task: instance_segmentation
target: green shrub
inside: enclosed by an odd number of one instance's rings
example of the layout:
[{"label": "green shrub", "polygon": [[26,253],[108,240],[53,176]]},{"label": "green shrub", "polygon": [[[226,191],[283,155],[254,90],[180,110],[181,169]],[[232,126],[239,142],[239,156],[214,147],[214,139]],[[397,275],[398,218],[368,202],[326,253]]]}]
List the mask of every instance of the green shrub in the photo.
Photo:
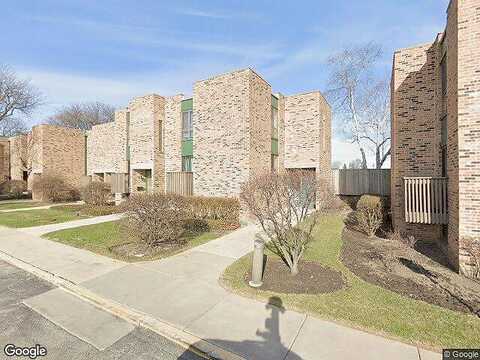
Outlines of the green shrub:
[{"label": "green shrub", "polygon": [[7,194],[12,196],[13,197],[18,199],[22,197],[24,192],[27,191],[27,184],[25,181],[21,180],[8,180],[0,184],[0,193],[3,194]]},{"label": "green shrub", "polygon": [[71,186],[67,185],[65,181],[62,177],[58,176],[46,175],[41,175],[41,177],[34,182],[32,188],[33,192],[39,194],[42,200],[51,202],[74,201],[79,200],[80,196],[79,191]]},{"label": "green shrub", "polygon": [[372,195],[362,195],[360,199],[357,204],[356,217],[357,225],[359,230],[363,232],[370,237],[374,236],[378,230],[382,226],[384,215],[384,210],[383,201],[380,196]]},{"label": "green shrub", "polygon": [[104,182],[98,181],[93,181],[81,188],[81,195],[82,199],[86,204],[91,205],[100,205],[102,206],[107,205],[110,200],[111,196],[111,188],[110,184]]}]

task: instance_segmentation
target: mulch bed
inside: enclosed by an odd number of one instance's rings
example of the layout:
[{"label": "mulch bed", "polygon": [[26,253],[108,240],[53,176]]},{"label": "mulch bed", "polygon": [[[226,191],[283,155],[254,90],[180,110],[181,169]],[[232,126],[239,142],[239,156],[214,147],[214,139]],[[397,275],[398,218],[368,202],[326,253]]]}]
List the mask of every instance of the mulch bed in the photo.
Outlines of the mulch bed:
[{"label": "mulch bed", "polygon": [[406,246],[395,240],[384,239],[376,237],[370,238],[358,232],[345,228],[343,234],[342,261],[351,271],[364,280],[368,282],[409,297],[453,310],[472,314],[480,317],[480,283],[460,275],[445,266],[445,260],[435,244],[417,243],[417,251]]},{"label": "mulch bed", "polygon": [[[271,291],[279,293],[294,294],[314,294],[329,293],[337,291],[344,287],[344,282],[341,273],[322,266],[316,262],[302,261],[299,264],[299,274],[292,276],[289,269],[284,262],[276,258],[271,257],[267,257],[263,279],[263,285],[258,289]],[[247,285],[251,277],[251,269],[243,276]]]}]

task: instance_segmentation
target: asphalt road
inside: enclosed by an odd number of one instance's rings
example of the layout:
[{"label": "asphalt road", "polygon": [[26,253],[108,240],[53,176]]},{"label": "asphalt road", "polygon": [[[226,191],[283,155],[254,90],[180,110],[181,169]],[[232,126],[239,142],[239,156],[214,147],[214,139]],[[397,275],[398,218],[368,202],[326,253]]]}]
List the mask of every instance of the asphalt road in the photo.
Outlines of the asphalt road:
[{"label": "asphalt road", "polygon": [[170,360],[176,359],[187,360],[198,360],[203,359],[161,336],[148,330],[138,327],[106,349],[100,351],[57,326],[23,304],[23,300],[40,294],[53,289],[53,285],[7,263],[0,260],[0,359],[29,359],[29,357],[8,357],[4,351],[6,344],[13,344],[18,347],[31,347],[39,344],[47,349],[47,355],[36,359],[69,359],[73,360],[82,359],[92,359],[111,360],[115,359],[128,360],[149,360],[153,359]]}]

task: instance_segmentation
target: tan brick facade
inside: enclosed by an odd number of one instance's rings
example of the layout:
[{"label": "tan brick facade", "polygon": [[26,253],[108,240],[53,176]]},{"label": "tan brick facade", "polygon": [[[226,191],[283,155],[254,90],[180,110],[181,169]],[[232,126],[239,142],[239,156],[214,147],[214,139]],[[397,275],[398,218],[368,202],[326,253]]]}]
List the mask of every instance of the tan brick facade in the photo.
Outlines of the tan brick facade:
[{"label": "tan brick facade", "polygon": [[302,168],[307,169],[309,168],[318,170],[318,174],[325,179],[331,179],[331,109],[327,102],[319,91],[289,96],[285,97],[285,146],[284,164],[285,168]]},{"label": "tan brick facade", "polygon": [[[273,103],[271,86],[250,68],[195,82],[193,100],[185,100],[189,108],[193,105],[193,186],[195,195],[236,197],[240,194],[241,185],[253,175],[271,171],[273,150],[272,129]],[[182,120],[183,94],[167,97],[153,94],[133,99],[125,109],[116,111],[114,122],[98,125],[86,132],[86,141],[82,132],[83,145],[86,149],[86,174],[94,180],[110,181],[114,173],[129,174],[129,192],[146,191],[165,191],[167,173],[182,171]],[[278,166],[280,170],[286,168],[315,168],[318,174],[329,178],[331,153],[330,148],[330,108],[319,91],[295,96],[276,95],[278,112]],[[58,153],[63,151],[59,149],[78,135],[67,129],[60,141],[53,127],[35,127],[33,133],[38,132],[42,144],[36,153],[34,173],[42,173],[54,160],[54,153],[50,151],[50,145],[58,140]],[[79,159],[71,159],[83,172],[75,171],[72,176],[82,177],[85,164],[77,165],[85,152],[74,145],[69,153],[77,150]],[[11,170],[21,176],[19,165],[15,164]],[[64,170],[63,160],[57,167]]]},{"label": "tan brick facade", "polygon": [[10,143],[8,138],[0,138],[0,182],[3,182],[4,180],[8,180],[10,176]]},{"label": "tan brick facade", "polygon": [[[392,77],[392,208],[394,227],[421,239],[438,241],[445,249],[452,267],[458,269],[462,266],[461,243],[463,237],[480,237],[480,54],[480,8],[477,0],[452,0],[448,8],[447,25],[444,33],[439,35],[433,43],[398,51],[394,54]],[[448,207],[449,211],[448,226],[445,239],[440,225],[409,224],[405,222],[403,176],[415,176],[448,177]],[[442,163],[442,150],[446,147],[446,167]],[[442,60],[446,75],[446,84],[442,82]],[[442,143],[442,121],[444,126]]]},{"label": "tan brick facade", "polygon": [[[32,190],[32,184],[34,180],[44,176],[54,176],[62,178],[68,186],[75,188],[79,188],[85,175],[86,157],[86,138],[85,134],[82,130],[72,129],[50,125],[39,125],[32,128],[31,133],[10,138],[10,172],[12,180],[20,180],[24,179],[24,172],[31,172],[28,175],[28,188]],[[31,162],[31,169],[27,169],[22,166],[25,161]],[[42,200],[41,194],[32,193],[33,198],[37,200]]]},{"label": "tan brick facade", "polygon": [[[194,193],[198,195],[213,196],[239,196],[241,184],[248,180],[251,170],[265,168],[270,165],[270,148],[271,144],[270,125],[271,92],[268,85],[249,69],[220,75],[207,80],[197,82],[194,87],[193,107],[194,125],[193,136],[194,140],[193,153]],[[266,118],[256,124],[250,116],[250,113],[256,118],[263,113]],[[255,129],[262,132],[263,139],[258,143],[259,136],[250,133]],[[259,151],[258,157],[250,156],[250,149]],[[252,88],[257,90],[253,93],[257,99],[250,99]]]}]

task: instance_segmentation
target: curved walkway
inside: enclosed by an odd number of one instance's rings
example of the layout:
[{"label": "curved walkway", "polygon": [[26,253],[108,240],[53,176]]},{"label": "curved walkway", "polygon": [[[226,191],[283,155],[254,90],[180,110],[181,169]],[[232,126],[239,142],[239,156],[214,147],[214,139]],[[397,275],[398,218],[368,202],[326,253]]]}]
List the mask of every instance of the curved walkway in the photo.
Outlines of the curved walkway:
[{"label": "curved walkway", "polygon": [[[34,235],[46,232],[46,227],[18,230],[0,229],[0,251],[27,262],[78,284],[89,291],[114,302],[148,315],[157,320],[171,325],[187,334],[191,334],[248,359],[345,359],[350,358],[370,360],[380,359],[431,360],[441,358],[440,354],[428,352],[416,347],[318,319],[301,313],[280,308],[229,293],[219,285],[218,280],[225,268],[237,259],[251,251],[255,234],[259,230],[251,224],[220,238],[172,257],[156,261],[127,264],[47,240]],[[63,228],[84,225],[84,220],[55,225]]]}]

